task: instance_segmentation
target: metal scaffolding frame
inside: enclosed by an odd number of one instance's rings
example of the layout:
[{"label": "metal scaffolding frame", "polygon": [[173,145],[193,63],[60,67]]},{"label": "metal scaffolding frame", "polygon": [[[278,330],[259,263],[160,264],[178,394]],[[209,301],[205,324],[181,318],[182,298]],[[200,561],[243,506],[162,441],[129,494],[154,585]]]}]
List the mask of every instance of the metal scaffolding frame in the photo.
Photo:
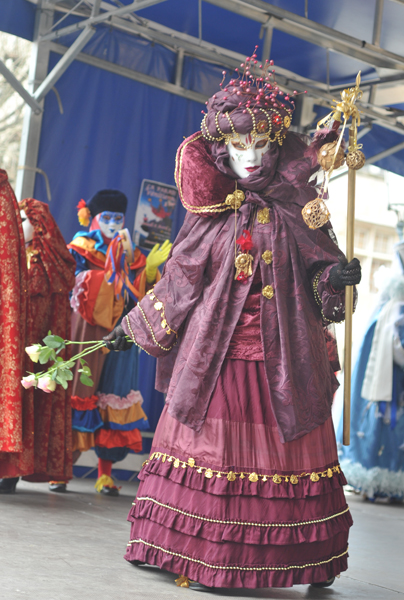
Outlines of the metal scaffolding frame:
[{"label": "metal scaffolding frame", "polygon": [[[19,173],[17,181],[17,197],[21,198],[33,195],[44,98],[73,61],[77,60],[192,100],[203,103],[207,99],[204,95],[185,88],[181,85],[184,60],[186,55],[230,69],[237,68],[246,57],[227,48],[206,42],[202,37],[202,0],[198,4],[199,25],[198,38],[140,17],[136,11],[168,0],[137,0],[126,5],[117,0],[28,0],[37,6],[34,45],[28,91],[21,85],[1,62],[0,72],[28,104],[23,129],[23,138],[20,156],[20,165],[24,168]],[[369,128],[375,123],[385,128],[404,135],[404,121],[402,116],[375,103],[378,90],[391,86],[404,85],[404,58],[380,47],[384,0],[376,0],[372,43],[368,43],[309,19],[296,14],[261,0],[203,0],[203,1],[260,23],[263,42],[263,61],[270,56],[273,29],[279,30],[327,49],[362,61],[377,69],[382,69],[383,75],[362,84],[361,88],[369,90],[368,98],[359,104],[365,126]],[[173,82],[164,81],[82,52],[100,24],[107,24],[112,27],[160,44],[178,54]],[[307,91],[308,98],[315,99],[316,104],[328,106],[341,86],[331,86],[326,83],[305,78],[285,69],[277,68],[277,82],[284,91]],[[72,14],[81,17],[80,21],[73,25],[56,29],[53,20],[55,11],[68,15]],[[403,149],[401,142],[372,157],[373,162]],[[47,74],[49,51],[59,53],[62,57],[51,72]],[[59,39],[77,32],[81,32],[70,47],[60,44]],[[392,2],[404,4],[404,0],[385,0]],[[355,84],[348,80],[343,88]],[[386,76],[383,69],[390,69]]]}]

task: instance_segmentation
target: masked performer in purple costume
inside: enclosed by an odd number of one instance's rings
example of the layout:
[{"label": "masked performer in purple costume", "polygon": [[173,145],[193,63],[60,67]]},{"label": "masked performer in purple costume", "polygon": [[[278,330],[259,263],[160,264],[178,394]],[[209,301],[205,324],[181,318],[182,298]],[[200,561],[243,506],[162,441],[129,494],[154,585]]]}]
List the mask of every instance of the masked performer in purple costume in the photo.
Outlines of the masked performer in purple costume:
[{"label": "masked performer in purple costume", "polygon": [[282,587],[298,584],[331,585],[335,576],[347,569],[348,533],[352,521],[342,488],[346,482],[339,466],[331,413],[332,398],[337,387],[334,341],[325,331],[325,324],[344,320],[344,287],[360,281],[360,265],[356,258],[348,264],[330,235],[330,225],[311,231],[303,221],[301,209],[318,195],[310,177],[318,168],[307,154],[307,144],[289,130],[294,104],[268,79],[252,81],[246,73],[209,99],[200,131],[185,140],[177,151],[176,180],[182,201],[188,212],[159,282],[106,338],[113,349],[123,350],[131,345],[125,335],[158,359],[156,388],[168,395],[155,435],[151,455],[141,470],[138,494],[129,515],[131,535],[125,558],[130,562],[151,564],[181,575],[176,584],[196,589]]}]

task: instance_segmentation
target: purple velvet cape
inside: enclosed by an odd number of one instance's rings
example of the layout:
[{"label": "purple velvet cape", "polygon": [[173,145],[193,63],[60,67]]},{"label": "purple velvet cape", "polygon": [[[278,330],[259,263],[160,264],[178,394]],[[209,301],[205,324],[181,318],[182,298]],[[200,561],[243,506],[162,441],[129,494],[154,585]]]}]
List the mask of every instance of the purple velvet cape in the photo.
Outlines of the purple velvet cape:
[{"label": "purple velvet cape", "polygon": [[[154,286],[153,295],[147,295],[122,322],[123,328],[144,351],[158,358],[156,388],[167,394],[168,413],[197,432],[202,428],[214,387],[256,270],[260,266],[263,287],[271,285],[275,291],[271,300],[261,295],[261,337],[264,350],[266,374],[274,413],[281,441],[291,441],[306,434],[324,422],[330,415],[333,395],[338,386],[334,371],[339,367],[330,363],[320,308],[315,302],[312,285],[314,276],[323,269],[318,286],[323,313],[330,320],[339,321],[344,319],[344,292],[335,292],[328,282],[329,271],[342,254],[325,228],[310,230],[302,220],[301,207],[316,196],[316,188],[307,186],[307,178],[303,186],[289,186],[287,199],[279,200],[267,194],[247,193],[247,199],[238,212],[237,237],[254,222],[252,237],[253,274],[246,285],[234,280],[234,252],[235,218],[234,211],[227,211],[211,217],[188,213],[165,266],[161,280]],[[197,141],[197,151],[205,160],[203,173],[198,174],[198,161],[184,159],[182,175],[187,181],[189,195],[184,187],[182,191],[189,201],[193,194],[198,198],[198,186],[202,180],[206,182],[206,141]],[[270,222],[262,225],[254,217],[263,205],[270,209]],[[218,171],[215,157],[210,156],[212,176],[217,182],[217,174],[231,182],[231,178]],[[273,262],[268,265],[261,257],[266,250],[273,251]],[[170,328],[179,334],[168,332],[163,328],[161,302],[164,307],[164,316]],[[211,204],[224,202],[221,196],[212,198]],[[222,193],[224,186],[216,186]]]}]

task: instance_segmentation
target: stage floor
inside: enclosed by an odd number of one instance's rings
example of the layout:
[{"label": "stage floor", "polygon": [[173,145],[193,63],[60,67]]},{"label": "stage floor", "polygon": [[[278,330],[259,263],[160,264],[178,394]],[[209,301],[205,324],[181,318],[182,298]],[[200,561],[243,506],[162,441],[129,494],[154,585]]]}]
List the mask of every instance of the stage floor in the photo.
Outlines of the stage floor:
[{"label": "stage floor", "polygon": [[404,528],[404,505],[387,505],[367,502],[352,494],[347,494],[355,525],[351,530],[349,568],[331,588],[321,590],[303,586],[285,589],[240,590],[223,590],[217,593],[201,593],[176,587],[173,575],[154,568],[134,567],[122,559],[129,536],[129,525],[126,518],[137,489],[137,483],[124,482],[119,498],[108,498],[95,493],[93,480],[73,479],[66,494],[49,493],[46,484],[18,483],[16,495],[0,496],[0,598],[6,600],[167,600],[187,600],[191,598],[220,598],[295,600],[306,598],[336,600],[398,600],[404,597],[404,578],[402,571]]}]

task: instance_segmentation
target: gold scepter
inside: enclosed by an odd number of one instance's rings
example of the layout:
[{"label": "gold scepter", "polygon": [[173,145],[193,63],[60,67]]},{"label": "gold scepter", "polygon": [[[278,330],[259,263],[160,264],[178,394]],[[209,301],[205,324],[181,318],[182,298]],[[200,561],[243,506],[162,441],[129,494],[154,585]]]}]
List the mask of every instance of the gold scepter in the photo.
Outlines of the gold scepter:
[{"label": "gold scepter", "polygon": [[[341,92],[341,101],[333,100],[335,105],[330,113],[318,123],[317,130],[323,125],[328,125],[332,120],[340,122],[343,116],[343,123],[341,132],[337,141],[326,144],[321,148],[318,154],[319,163],[326,173],[320,196],[306,204],[302,211],[303,218],[308,226],[313,229],[323,226],[329,219],[330,215],[324,201],[327,193],[329,180],[333,170],[343,164],[343,152],[341,146],[345,129],[350,117],[352,121],[349,130],[349,141],[346,162],[348,169],[347,235],[346,240],[346,256],[349,263],[353,259],[354,245],[355,195],[355,185],[356,171],[364,166],[365,157],[361,149],[362,145],[357,145],[357,129],[360,124],[360,114],[355,102],[363,96],[360,88],[361,74],[359,70],[356,80],[355,87],[346,89]],[[351,377],[352,326],[353,304],[353,287],[348,285],[345,289],[345,336],[344,359],[344,400],[343,423],[343,445],[350,445],[350,411]]]},{"label": "gold scepter", "polygon": [[[350,102],[353,107],[352,112],[352,121],[349,131],[349,138],[348,153],[346,159],[346,164],[348,167],[348,190],[347,215],[346,256],[349,263],[354,258],[354,233],[355,211],[355,193],[356,171],[363,167],[365,162],[365,157],[363,153],[360,149],[362,146],[357,144],[357,127],[360,122],[360,117],[358,109],[354,105],[357,99],[362,96],[362,92],[359,87],[361,78],[359,72],[356,79],[356,86],[350,90],[351,94],[350,98]],[[345,334],[344,357],[344,399],[343,422],[343,445],[350,445],[350,412],[351,390],[351,369],[352,335],[353,295],[353,287],[348,285],[345,289]]]}]

